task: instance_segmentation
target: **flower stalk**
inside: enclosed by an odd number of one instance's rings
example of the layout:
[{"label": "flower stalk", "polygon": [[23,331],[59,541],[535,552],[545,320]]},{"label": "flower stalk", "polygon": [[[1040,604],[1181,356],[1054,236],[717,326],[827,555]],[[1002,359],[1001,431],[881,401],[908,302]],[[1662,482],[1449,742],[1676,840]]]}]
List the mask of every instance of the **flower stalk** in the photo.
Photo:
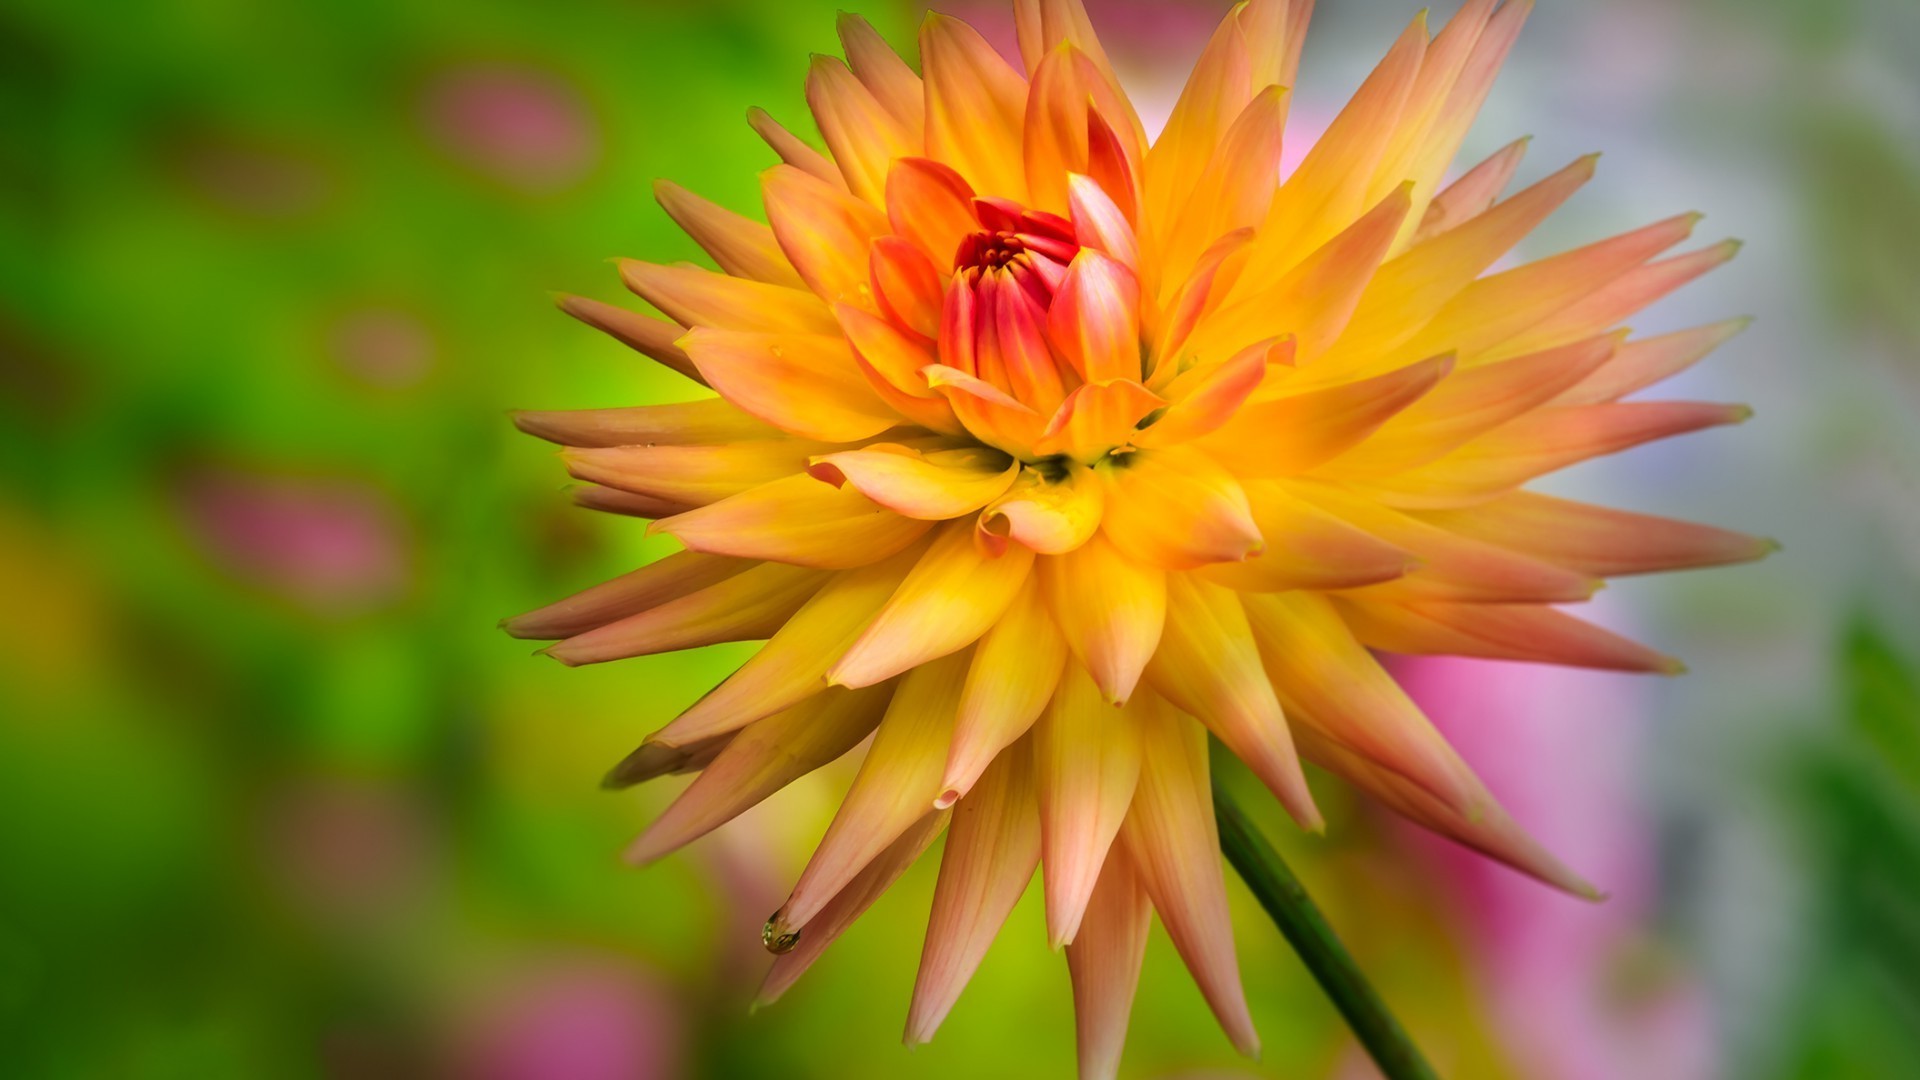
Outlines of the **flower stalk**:
[{"label": "flower stalk", "polygon": [[1387,1080],[1437,1080],[1437,1074],[1355,962],[1297,877],[1234,799],[1215,770],[1213,781],[1213,800],[1222,851],[1335,1006]]}]

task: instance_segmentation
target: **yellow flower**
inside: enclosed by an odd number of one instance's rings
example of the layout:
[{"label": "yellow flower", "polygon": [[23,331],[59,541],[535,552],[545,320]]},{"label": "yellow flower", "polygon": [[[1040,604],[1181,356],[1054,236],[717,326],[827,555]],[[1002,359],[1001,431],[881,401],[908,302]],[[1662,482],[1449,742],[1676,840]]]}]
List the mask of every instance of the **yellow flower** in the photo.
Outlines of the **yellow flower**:
[{"label": "yellow flower", "polygon": [[1528,480],[1596,455],[1746,417],[1739,406],[1618,400],[1691,364],[1739,328],[1738,321],[1632,341],[1619,320],[1732,255],[1731,244],[1664,258],[1697,221],[1689,214],[1496,274],[1488,269],[1593,174],[1591,157],[1501,199],[1526,145],[1515,143],[1441,188],[1442,177],[1532,5],[1474,0],[1436,36],[1417,17],[1298,168],[1279,182],[1282,127],[1311,0],[1257,0],[1234,7],[1210,42],[1163,132],[1150,142],[1076,0],[1016,0],[1022,72],[961,21],[928,17],[918,75],[857,17],[840,24],[849,61],[815,60],[806,93],[830,157],[756,112],[752,124],[784,161],[763,175],[767,226],[664,184],[661,202],[725,272],[625,261],[622,278],[666,320],[567,296],[564,309],[719,394],[681,404],[519,415],[521,428],[559,443],[590,507],[647,518],[687,550],[507,624],[570,665],[764,638],[752,659],[613,770],[613,785],[696,769],[701,775],[631,849],[640,863],[673,851],[873,736],[846,800],[766,935],[777,959],[762,998],[776,998],[944,829],[948,836],[906,1034],[930,1039],[1038,865],[1050,935],[1072,968],[1084,1076],[1110,1076],[1117,1063],[1150,913],[1157,913],[1235,1046],[1251,1054],[1258,1042],[1239,985],[1208,789],[1207,731],[1248,764],[1303,828],[1322,828],[1299,758],[1313,760],[1406,816],[1565,890],[1593,891],[1514,826],[1369,651],[1455,654],[1670,673],[1676,662],[1562,612],[1612,575],[1735,562],[1768,550],[1753,538],[1524,492]]}]

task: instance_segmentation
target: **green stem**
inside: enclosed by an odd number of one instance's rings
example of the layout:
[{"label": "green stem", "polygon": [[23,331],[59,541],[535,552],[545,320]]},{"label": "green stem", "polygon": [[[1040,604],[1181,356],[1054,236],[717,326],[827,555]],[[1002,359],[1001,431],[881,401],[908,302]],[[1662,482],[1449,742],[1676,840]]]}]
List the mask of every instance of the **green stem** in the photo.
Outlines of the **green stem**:
[{"label": "green stem", "polygon": [[1437,1075],[1373,988],[1294,874],[1221,783],[1216,770],[1213,786],[1213,797],[1222,850],[1356,1035],[1387,1080],[1437,1080]]}]

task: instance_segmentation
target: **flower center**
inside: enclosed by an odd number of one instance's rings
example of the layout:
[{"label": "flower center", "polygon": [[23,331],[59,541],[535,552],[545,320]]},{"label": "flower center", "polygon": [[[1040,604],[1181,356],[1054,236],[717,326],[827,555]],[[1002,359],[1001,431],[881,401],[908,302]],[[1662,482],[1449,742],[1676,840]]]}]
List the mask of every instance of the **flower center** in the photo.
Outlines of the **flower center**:
[{"label": "flower center", "polygon": [[973,204],[981,228],[962,239],[954,256],[954,274],[945,299],[939,347],[943,363],[978,378],[1042,414],[1054,409],[1083,379],[1050,342],[1049,313],[1079,249],[1070,221],[1050,213],[1028,210],[1005,200],[979,199]]}]

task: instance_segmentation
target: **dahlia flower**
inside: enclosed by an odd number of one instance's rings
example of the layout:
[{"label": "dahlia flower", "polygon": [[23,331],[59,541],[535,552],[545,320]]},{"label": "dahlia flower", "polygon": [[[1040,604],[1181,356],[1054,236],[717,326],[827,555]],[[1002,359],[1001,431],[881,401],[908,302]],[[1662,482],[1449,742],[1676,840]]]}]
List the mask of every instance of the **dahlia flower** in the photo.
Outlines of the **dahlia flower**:
[{"label": "dahlia flower", "polygon": [[1235,1047],[1258,1048],[1235,960],[1209,787],[1208,732],[1246,764],[1304,829],[1323,828],[1300,761],[1309,759],[1420,824],[1569,892],[1595,891],[1520,830],[1376,661],[1372,651],[1457,654],[1656,673],[1678,672],[1677,662],[1564,612],[1614,575],[1750,560],[1769,546],[1743,535],[1529,493],[1528,481],[1588,458],[1746,417],[1737,405],[1619,400],[1690,365],[1742,326],[1738,321],[1634,339],[1620,320],[1733,255],[1731,243],[1668,257],[1698,220],[1686,213],[1555,257],[1488,271],[1594,174],[1590,156],[1504,196],[1527,144],[1520,140],[1442,185],[1450,162],[1532,5],[1473,0],[1436,35],[1417,17],[1290,176],[1280,177],[1281,138],[1311,0],[1250,0],[1226,14],[1158,137],[1148,137],[1077,0],[1015,0],[1022,66],[1013,66],[965,23],[935,14],[920,29],[918,74],[857,17],[840,22],[848,59],[816,58],[805,87],[826,154],[756,110],[750,122],[782,161],[762,175],[766,225],[665,183],[659,200],[720,268],[622,261],[623,282],[665,318],[565,296],[563,310],[715,392],[680,404],[517,415],[522,429],[558,443],[585,506],[645,518],[686,549],[505,625],[570,665],[764,638],[751,659],[612,769],[614,787],[678,771],[699,775],[630,849],[634,862],[655,861],[867,740],[858,775],[763,940],[777,954],[761,1000],[775,999],[943,832],[947,835],[905,1035],[930,1039],[1038,866],[1050,939],[1072,971],[1083,1076],[1114,1073],[1150,920],[1156,914]]}]

